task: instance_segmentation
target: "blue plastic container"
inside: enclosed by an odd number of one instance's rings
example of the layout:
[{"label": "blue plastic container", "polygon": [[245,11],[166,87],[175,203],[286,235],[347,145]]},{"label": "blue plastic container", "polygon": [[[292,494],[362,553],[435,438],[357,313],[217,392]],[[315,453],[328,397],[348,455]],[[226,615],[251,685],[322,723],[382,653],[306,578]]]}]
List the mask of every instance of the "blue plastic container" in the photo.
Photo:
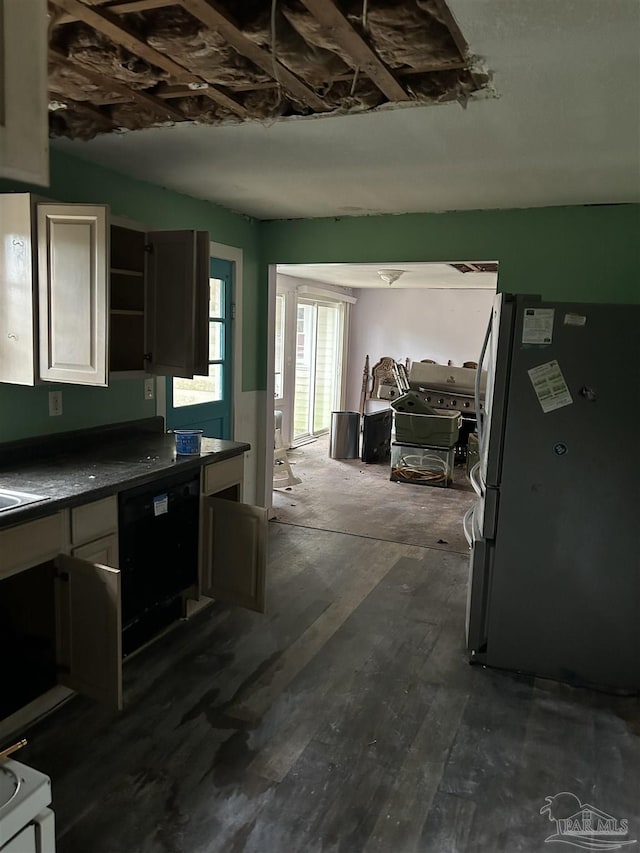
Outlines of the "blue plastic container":
[{"label": "blue plastic container", "polygon": [[174,429],[176,448],[176,455],[199,455],[201,451],[201,441],[203,433],[203,429]]}]

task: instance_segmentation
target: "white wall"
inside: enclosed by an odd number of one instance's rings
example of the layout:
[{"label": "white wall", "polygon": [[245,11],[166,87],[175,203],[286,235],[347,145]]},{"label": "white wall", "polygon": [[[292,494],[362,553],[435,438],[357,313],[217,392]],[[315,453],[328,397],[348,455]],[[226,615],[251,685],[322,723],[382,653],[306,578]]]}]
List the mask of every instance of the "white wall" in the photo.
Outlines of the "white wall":
[{"label": "white wall", "polygon": [[[352,306],[347,369],[347,409],[357,411],[359,406],[365,355],[369,354],[371,368],[382,356],[390,356],[403,363],[407,356],[413,361],[430,358],[441,364],[447,364],[450,359],[456,367],[467,361],[477,361],[495,293],[491,290],[433,289],[394,289],[392,285],[387,289],[376,288],[354,290],[359,302]],[[366,410],[371,411],[388,406],[387,402],[370,400]]]}]

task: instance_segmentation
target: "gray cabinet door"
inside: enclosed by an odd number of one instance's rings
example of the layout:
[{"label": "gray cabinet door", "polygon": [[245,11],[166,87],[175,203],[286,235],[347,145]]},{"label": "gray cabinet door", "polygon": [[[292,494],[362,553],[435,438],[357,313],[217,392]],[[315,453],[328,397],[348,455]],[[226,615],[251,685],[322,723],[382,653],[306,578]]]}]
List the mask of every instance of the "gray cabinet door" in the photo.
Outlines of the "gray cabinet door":
[{"label": "gray cabinet door", "polygon": [[208,338],[208,272],[201,260],[202,250],[199,251],[198,231],[160,231],[147,233],[145,322],[146,326],[146,369],[160,375],[191,378],[207,362]]},{"label": "gray cabinet door", "polygon": [[120,570],[60,554],[56,559],[57,651],[60,683],[76,691],[118,710],[122,708],[122,647]]},{"label": "gray cabinet door", "polygon": [[108,208],[104,205],[38,204],[39,334],[40,378],[47,381],[100,386],[107,386],[108,346]]},{"label": "gray cabinet door", "polygon": [[265,609],[267,541],[267,510],[216,497],[203,497],[204,510],[203,545],[204,551],[203,594],[218,600],[239,605],[262,613]]}]

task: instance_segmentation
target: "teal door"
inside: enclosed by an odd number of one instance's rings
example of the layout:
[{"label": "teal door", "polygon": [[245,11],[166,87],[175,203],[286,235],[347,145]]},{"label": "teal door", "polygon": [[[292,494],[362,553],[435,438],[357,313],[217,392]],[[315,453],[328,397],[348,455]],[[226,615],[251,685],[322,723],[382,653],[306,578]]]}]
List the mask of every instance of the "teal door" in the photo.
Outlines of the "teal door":
[{"label": "teal door", "polygon": [[167,411],[166,423],[167,429],[204,429],[204,436],[227,439],[231,438],[232,348],[232,335],[231,330],[232,312],[233,262],[210,258],[209,298],[209,354],[208,375],[188,379],[168,377],[166,393]]}]

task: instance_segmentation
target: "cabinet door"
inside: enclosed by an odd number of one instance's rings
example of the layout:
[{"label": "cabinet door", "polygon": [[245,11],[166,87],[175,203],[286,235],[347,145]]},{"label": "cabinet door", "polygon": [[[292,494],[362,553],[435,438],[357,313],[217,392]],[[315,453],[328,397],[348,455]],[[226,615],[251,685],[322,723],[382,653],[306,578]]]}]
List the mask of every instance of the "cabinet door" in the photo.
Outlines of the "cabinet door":
[{"label": "cabinet door", "polygon": [[57,650],[60,683],[78,692],[91,697],[115,709],[122,709],[122,640],[121,617],[121,584],[120,571],[112,567],[94,564],[75,557],[60,555],[56,558]]},{"label": "cabinet door", "polygon": [[45,0],[31,0],[28,5],[23,2],[0,2],[0,177],[45,186],[49,186],[48,105],[47,88],[47,5]]},{"label": "cabinet door", "polygon": [[38,209],[39,330],[40,376],[43,380],[76,384],[106,386],[108,363],[108,233],[107,226],[108,208],[103,205],[75,205],[39,204]]},{"label": "cabinet door", "polygon": [[146,369],[160,375],[191,378],[208,361],[208,269],[202,262],[203,242],[196,231],[162,231],[147,233],[145,322],[146,326]]},{"label": "cabinet door", "polygon": [[88,561],[92,563],[96,563],[114,568],[118,568],[119,564],[118,543],[118,536],[115,532],[80,546],[76,547],[72,549],[72,556]]},{"label": "cabinet door", "polygon": [[215,497],[203,497],[203,567],[202,592],[207,596],[262,612],[265,608],[266,563],[267,555],[267,510]]},{"label": "cabinet door", "polygon": [[0,199],[0,381],[24,385],[34,385],[36,377],[37,353],[36,339],[37,329],[35,313],[37,303],[35,290],[37,279],[34,263],[35,255],[32,236],[32,208],[31,196],[26,193],[2,193]]}]

